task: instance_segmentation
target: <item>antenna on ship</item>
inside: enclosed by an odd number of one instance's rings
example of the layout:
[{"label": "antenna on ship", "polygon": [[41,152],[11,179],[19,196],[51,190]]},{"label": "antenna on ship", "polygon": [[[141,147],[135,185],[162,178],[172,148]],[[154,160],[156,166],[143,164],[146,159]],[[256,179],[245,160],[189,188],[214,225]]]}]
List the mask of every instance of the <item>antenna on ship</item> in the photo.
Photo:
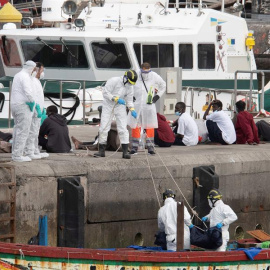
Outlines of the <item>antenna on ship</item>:
[{"label": "antenna on ship", "polygon": [[119,17],[118,28],[115,29],[115,31],[119,31],[123,30],[123,27],[121,25],[121,8],[122,2],[120,2],[119,9]]}]

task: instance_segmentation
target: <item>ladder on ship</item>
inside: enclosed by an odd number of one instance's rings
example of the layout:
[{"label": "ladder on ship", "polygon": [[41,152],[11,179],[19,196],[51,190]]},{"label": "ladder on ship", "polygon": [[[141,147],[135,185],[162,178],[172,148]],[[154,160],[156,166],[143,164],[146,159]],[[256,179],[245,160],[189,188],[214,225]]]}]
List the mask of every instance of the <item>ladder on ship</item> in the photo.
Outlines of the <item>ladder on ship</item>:
[{"label": "ladder on ship", "polygon": [[[0,163],[0,170],[8,171],[10,176],[8,180],[10,182],[4,182],[2,178],[0,181],[0,209],[5,209],[9,210],[5,213],[2,211],[0,211],[0,229],[1,227],[0,234],[0,241],[5,241],[9,239],[10,243],[15,243],[16,221],[15,214],[16,216],[16,180],[15,169],[14,165],[10,164]],[[4,223],[6,226],[1,225]]]}]

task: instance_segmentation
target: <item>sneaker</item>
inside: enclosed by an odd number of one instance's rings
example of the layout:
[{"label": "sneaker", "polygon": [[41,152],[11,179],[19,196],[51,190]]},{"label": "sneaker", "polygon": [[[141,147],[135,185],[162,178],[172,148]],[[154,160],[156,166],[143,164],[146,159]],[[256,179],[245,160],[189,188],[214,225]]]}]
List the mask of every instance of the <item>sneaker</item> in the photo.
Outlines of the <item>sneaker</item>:
[{"label": "sneaker", "polygon": [[29,157],[27,156],[21,156],[19,157],[12,157],[12,160],[15,162],[28,162],[33,160]]},{"label": "sneaker", "polygon": [[33,160],[34,159],[41,159],[41,155],[40,154],[36,155],[38,154],[32,154],[34,155],[29,155],[28,157]]},{"label": "sneaker", "polygon": [[150,150],[149,149],[148,154],[153,155],[157,154],[152,150]]},{"label": "sneaker", "polygon": [[47,153],[40,153],[39,156],[40,154],[41,158],[45,158],[49,157],[49,154]]},{"label": "sneaker", "polygon": [[136,155],[137,153],[138,152],[134,149],[133,148],[130,152],[130,155]]}]

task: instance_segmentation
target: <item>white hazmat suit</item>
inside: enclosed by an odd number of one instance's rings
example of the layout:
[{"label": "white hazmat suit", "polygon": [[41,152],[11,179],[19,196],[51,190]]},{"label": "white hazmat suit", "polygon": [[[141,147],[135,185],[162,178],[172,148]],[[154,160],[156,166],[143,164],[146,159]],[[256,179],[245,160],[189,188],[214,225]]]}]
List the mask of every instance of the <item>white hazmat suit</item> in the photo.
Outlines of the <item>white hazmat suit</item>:
[{"label": "white hazmat suit", "polygon": [[228,240],[229,242],[229,233],[228,229],[230,224],[237,220],[237,216],[230,206],[224,204],[222,200],[217,200],[214,205],[214,207],[211,206],[212,202],[209,202],[210,207],[212,207],[211,211],[210,212],[207,216],[205,216],[210,223],[210,227],[215,227],[218,223],[222,223],[223,224],[222,231],[222,236],[223,242],[222,246],[217,249],[216,251],[226,251]]},{"label": "white hazmat suit", "polygon": [[[166,236],[167,246],[167,250],[171,250],[176,251],[177,242],[176,244],[177,236],[177,203],[174,199],[169,197],[165,200],[164,205],[164,206],[159,209],[158,216],[158,225],[159,231],[164,232],[165,232]],[[192,223],[191,222],[191,217],[186,207],[184,207],[184,249],[190,249],[190,231],[189,227]]]},{"label": "white hazmat suit", "polygon": [[[118,133],[121,144],[129,144],[129,133],[127,129],[127,114],[126,107],[131,108],[134,106],[133,101],[133,86],[128,83],[124,85],[123,81],[123,77],[114,77],[109,79],[106,84],[103,91],[103,96],[104,98],[102,106],[102,110],[101,121],[99,131],[99,144],[107,144],[107,139],[108,133],[111,127],[111,123],[113,119],[113,115],[115,115]],[[126,105],[117,104],[113,101],[113,97],[118,97],[126,101]]]},{"label": "white hazmat suit", "polygon": [[[166,83],[157,73],[152,71],[146,74],[142,73],[140,69],[136,71],[138,75],[138,79],[134,88],[134,96],[135,98],[134,107],[137,113],[137,119],[134,119],[129,112],[128,119],[128,125],[133,129],[138,126],[144,129],[158,128],[158,123],[157,118],[156,107],[154,103],[150,104],[147,104],[147,100],[148,92],[151,88],[160,98],[163,95],[166,89]],[[144,84],[143,82],[144,79]],[[144,85],[145,82],[145,87]]]},{"label": "white hazmat suit", "polygon": [[31,74],[37,64],[32,61],[27,61],[24,65],[22,70],[14,76],[12,87],[11,98],[11,109],[14,120],[13,140],[12,149],[12,159],[15,161],[31,161],[30,157],[24,157],[23,154],[26,151],[31,147],[32,142],[30,136],[30,129],[33,113],[30,109],[26,102],[35,102],[34,96],[33,81]]},{"label": "white hazmat suit", "polygon": [[[32,130],[33,131],[34,141],[33,149],[31,149],[31,151],[30,155],[33,157],[40,158],[44,158],[49,156],[49,154],[47,153],[40,153],[38,145],[38,139],[41,122],[41,118],[39,117],[38,116],[37,110],[35,110],[33,116],[30,131]],[[35,71],[33,75],[32,73],[33,79],[33,84],[35,91],[35,101],[40,107],[41,112],[43,111],[44,107],[44,94],[42,85],[40,81],[36,76],[36,72]],[[40,73],[43,74],[42,78],[44,75],[44,73]]]}]

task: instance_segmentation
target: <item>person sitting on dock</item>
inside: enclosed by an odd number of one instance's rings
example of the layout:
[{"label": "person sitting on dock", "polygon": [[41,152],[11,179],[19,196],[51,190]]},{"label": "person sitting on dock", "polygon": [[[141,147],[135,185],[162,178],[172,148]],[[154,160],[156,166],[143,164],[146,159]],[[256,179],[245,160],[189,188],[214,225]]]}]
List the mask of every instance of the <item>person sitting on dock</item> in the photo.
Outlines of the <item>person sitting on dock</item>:
[{"label": "person sitting on dock", "polygon": [[65,117],[59,114],[58,115],[58,110],[56,106],[52,105],[47,108],[47,113],[48,117],[44,121],[40,128],[39,135],[39,144],[42,148],[48,152],[55,153],[66,153],[70,152],[71,148],[71,144],[69,136],[69,131],[67,125],[67,121]]},{"label": "person sitting on dock", "polygon": [[236,214],[235,213],[231,208],[231,207],[223,203],[222,198],[220,191],[216,189],[211,189],[207,197],[209,205],[211,209],[210,213],[204,217],[202,219],[203,222],[209,221],[210,223],[210,227],[216,227],[222,230],[222,238],[223,242],[221,246],[215,251],[226,251],[228,240],[229,242],[229,225],[238,219]]},{"label": "person sitting on dock", "polygon": [[155,128],[154,139],[155,144],[159,146],[160,147],[169,147],[174,144],[175,139],[174,134],[165,117],[166,116],[160,115],[162,114],[157,113],[158,124],[158,128],[156,130]]},{"label": "person sitting on dock", "polygon": [[[220,144],[225,145],[231,144],[235,143],[236,139],[236,134],[233,123],[232,122],[230,118],[222,109],[223,105],[221,101],[219,100],[213,100],[208,106],[203,117],[204,120],[207,120],[206,124],[208,131],[208,136],[211,142]],[[212,107],[213,111],[214,112],[209,115],[210,108]]]},{"label": "person sitting on dock", "polygon": [[177,102],[175,106],[175,114],[179,117],[176,125],[174,129],[175,137],[174,145],[185,146],[193,146],[198,144],[198,127],[196,123],[192,117],[187,113],[186,112],[186,107],[185,103],[181,102]]},{"label": "person sitting on dock", "polygon": [[[167,246],[167,250],[176,251],[177,243],[176,235],[177,233],[177,203],[180,203],[175,201],[175,193],[171,189],[167,189],[163,194],[164,206],[161,207],[158,212],[158,228],[160,232],[165,232],[166,236]],[[184,207],[184,249],[190,249],[190,228],[194,226],[191,221],[191,217],[186,207]]]},{"label": "person sitting on dock", "polygon": [[258,130],[254,121],[253,116],[249,112],[245,111],[246,105],[245,101],[240,100],[234,105],[236,105],[236,109],[237,113],[236,118],[237,118],[235,126],[237,140],[236,141],[237,144],[244,144],[255,145],[259,144]]},{"label": "person sitting on dock", "polygon": [[270,126],[269,122],[268,122],[264,120],[259,120],[261,121],[256,122],[256,125],[258,130],[258,134],[259,138],[263,141],[270,141]]},{"label": "person sitting on dock", "polygon": [[[119,149],[120,152],[121,150],[121,145],[117,129],[116,121],[112,121],[110,130],[109,130],[108,134],[106,147],[106,151],[116,151]],[[98,150],[98,134],[95,138],[95,140],[90,142],[83,142],[78,140],[78,139],[73,136],[71,136],[71,139],[74,144],[76,150],[87,150],[87,149],[91,151]],[[127,126],[127,127],[129,134],[129,138],[131,138],[131,130],[129,126]],[[130,142],[129,149],[131,145],[131,143]]]}]

